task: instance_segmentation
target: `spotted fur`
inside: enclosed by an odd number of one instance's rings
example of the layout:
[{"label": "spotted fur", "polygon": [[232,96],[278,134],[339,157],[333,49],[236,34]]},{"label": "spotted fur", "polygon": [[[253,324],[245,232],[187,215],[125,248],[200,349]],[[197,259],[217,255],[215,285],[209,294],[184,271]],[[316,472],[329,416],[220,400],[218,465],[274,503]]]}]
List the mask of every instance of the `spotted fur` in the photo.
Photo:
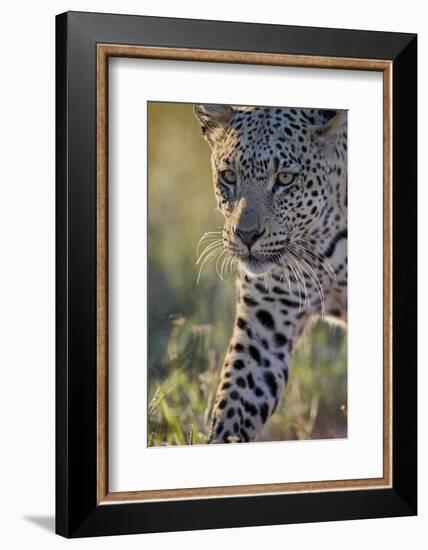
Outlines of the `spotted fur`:
[{"label": "spotted fur", "polygon": [[218,105],[195,105],[195,111],[205,138],[212,148],[212,167],[214,186],[218,206],[225,219],[221,240],[230,261],[238,266],[236,320],[229,348],[226,354],[213,412],[211,443],[245,442],[255,440],[281,400],[289,377],[290,358],[302,333],[312,320],[320,317],[346,323],[347,309],[347,125],[346,111],[261,107],[234,107]]}]

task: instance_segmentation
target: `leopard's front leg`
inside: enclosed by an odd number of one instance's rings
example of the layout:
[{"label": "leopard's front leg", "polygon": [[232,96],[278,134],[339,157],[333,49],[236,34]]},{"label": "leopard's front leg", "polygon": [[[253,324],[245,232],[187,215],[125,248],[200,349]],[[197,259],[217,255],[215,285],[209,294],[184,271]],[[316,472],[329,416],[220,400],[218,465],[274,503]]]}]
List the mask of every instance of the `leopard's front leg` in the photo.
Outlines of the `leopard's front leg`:
[{"label": "leopard's front leg", "polygon": [[301,331],[305,316],[299,309],[299,303],[278,286],[268,291],[261,281],[242,281],[239,285],[237,316],[233,334],[223,367],[212,418],[211,443],[247,442],[256,439],[264,425],[274,412],[284,393],[289,375],[290,356],[296,340]]}]

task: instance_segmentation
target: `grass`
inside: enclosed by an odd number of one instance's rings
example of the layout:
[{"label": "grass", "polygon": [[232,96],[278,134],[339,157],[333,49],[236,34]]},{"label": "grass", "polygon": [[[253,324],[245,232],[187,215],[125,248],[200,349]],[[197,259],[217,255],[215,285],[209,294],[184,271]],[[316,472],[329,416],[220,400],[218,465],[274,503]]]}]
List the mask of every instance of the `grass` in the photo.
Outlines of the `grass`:
[{"label": "grass", "polygon": [[[213,344],[214,328],[210,325],[193,325],[181,317],[171,322],[170,335],[166,348],[165,363],[161,371],[168,370],[168,375],[151,382],[149,393],[148,430],[150,446],[167,445],[205,444],[209,429],[210,413],[217,387],[222,356]],[[264,430],[260,439],[266,441],[346,437],[346,341],[339,329],[329,327],[323,323],[318,323],[302,341],[293,357],[290,379],[284,400]]]},{"label": "grass", "polygon": [[[192,112],[192,106],[187,104],[150,103],[148,107],[149,140],[148,241],[149,289],[148,412],[148,442],[149,446],[196,444],[205,443],[209,430],[209,418],[224,354],[233,327],[235,284],[221,282],[212,265],[207,266],[197,286],[196,245],[203,232],[219,228],[224,222],[216,210],[211,181],[209,148],[202,138],[199,126]],[[262,433],[262,440],[280,440],[345,437],[347,428],[346,413],[347,396],[346,336],[338,329],[319,322],[304,338],[293,356],[291,373],[285,399]]]}]

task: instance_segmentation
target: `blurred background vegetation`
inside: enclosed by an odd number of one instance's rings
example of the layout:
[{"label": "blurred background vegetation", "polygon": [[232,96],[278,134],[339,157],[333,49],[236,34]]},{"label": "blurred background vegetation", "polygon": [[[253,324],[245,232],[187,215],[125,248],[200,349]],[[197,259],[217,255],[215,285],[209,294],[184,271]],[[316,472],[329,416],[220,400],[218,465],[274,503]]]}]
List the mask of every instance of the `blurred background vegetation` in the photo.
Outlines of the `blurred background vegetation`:
[{"label": "blurred background vegetation", "polygon": [[[149,102],[148,107],[148,266],[149,271],[148,442],[149,446],[195,444],[205,443],[208,434],[210,412],[218,382],[220,370],[234,321],[234,275],[229,275],[224,283],[219,279],[213,264],[207,264],[197,285],[196,246],[204,232],[220,229],[223,217],[217,212],[211,180],[210,149],[204,141],[191,104]],[[290,379],[284,400],[262,433],[261,440],[313,439],[347,437],[347,358],[346,335],[340,330],[320,322],[305,336],[293,357]]]}]

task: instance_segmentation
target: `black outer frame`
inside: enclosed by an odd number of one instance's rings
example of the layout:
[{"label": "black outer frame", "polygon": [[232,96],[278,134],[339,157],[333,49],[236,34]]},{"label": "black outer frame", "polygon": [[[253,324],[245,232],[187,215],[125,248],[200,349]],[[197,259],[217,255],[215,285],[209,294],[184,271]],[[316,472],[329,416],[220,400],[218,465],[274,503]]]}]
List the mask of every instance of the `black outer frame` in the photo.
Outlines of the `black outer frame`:
[{"label": "black outer frame", "polygon": [[[66,537],[75,537],[324,521],[415,515],[417,511],[417,378],[416,335],[417,173],[417,35],[408,34],[132,16],[69,12],[56,17],[56,284],[56,533]],[[388,60],[393,62],[393,447],[393,488],[375,489],[136,503],[97,505],[96,358],[96,43],[157,46]]]}]

